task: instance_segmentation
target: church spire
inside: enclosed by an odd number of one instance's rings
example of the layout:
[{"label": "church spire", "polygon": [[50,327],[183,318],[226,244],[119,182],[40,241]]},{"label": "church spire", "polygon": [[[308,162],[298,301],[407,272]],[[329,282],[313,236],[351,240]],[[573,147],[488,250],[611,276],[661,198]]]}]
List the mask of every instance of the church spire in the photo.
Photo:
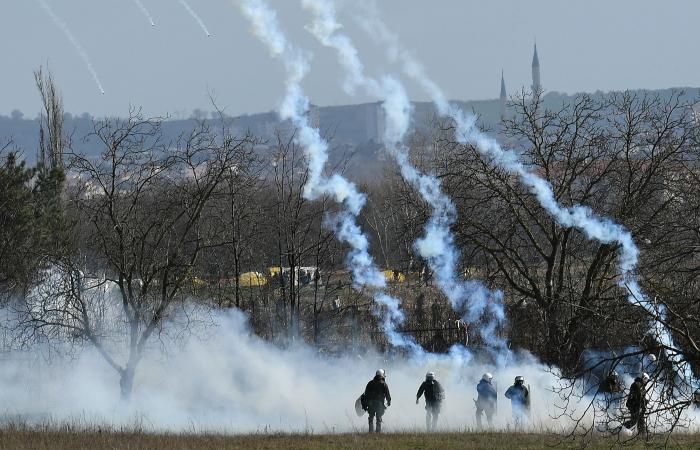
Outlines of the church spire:
[{"label": "church spire", "polygon": [[504,121],[506,117],[506,111],[507,95],[504,77],[503,68],[502,71],[501,77],[500,96],[500,117],[501,121]]},{"label": "church spire", "polygon": [[532,62],[532,84],[531,89],[532,87],[533,94],[538,93],[542,90],[541,82],[540,77],[540,65],[538,55],[536,41],[534,45],[534,50]]}]

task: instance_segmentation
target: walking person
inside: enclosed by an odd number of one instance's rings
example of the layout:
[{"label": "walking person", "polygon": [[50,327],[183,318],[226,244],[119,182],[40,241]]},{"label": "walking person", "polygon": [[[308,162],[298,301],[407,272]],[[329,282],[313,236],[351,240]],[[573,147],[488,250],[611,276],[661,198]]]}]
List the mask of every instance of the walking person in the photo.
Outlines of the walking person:
[{"label": "walking person", "polygon": [[363,397],[364,397],[363,406],[369,414],[368,422],[369,428],[369,433],[375,432],[375,417],[376,419],[376,433],[380,433],[382,428],[382,418],[387,407],[391,405],[391,397],[389,389],[385,379],[385,371],[382,369],[378,369],[375,374],[374,378],[368,382]]},{"label": "walking person", "polygon": [[416,404],[418,404],[421,396],[425,395],[426,423],[426,427],[428,432],[435,430],[441,409],[441,405],[444,398],[444,391],[440,383],[435,378],[434,372],[427,372],[425,381],[419,387],[416,398]]},{"label": "walking person", "polygon": [[475,400],[476,406],[476,416],[477,426],[481,428],[482,426],[482,414],[486,415],[487,420],[489,427],[493,427],[493,417],[497,410],[497,393],[492,384],[493,377],[491,373],[485,373],[477,386],[477,399]]},{"label": "walking person", "polygon": [[530,393],[528,388],[524,384],[524,376],[516,376],[514,384],[508,388],[505,394],[505,397],[511,400],[513,422],[516,428],[521,428],[526,420],[529,419],[530,411]]}]

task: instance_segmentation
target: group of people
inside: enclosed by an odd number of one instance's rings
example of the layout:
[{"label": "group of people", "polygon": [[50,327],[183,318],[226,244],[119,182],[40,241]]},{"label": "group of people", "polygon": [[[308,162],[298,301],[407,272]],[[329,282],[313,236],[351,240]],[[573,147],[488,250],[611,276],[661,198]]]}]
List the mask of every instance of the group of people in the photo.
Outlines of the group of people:
[{"label": "group of people", "polygon": [[[368,424],[370,433],[375,432],[380,433],[382,429],[382,419],[387,407],[391,406],[391,395],[386,379],[386,374],[383,369],[379,369],[372,380],[367,385],[364,393],[360,398],[362,409],[369,413]],[[645,372],[635,378],[630,387],[625,404],[631,417],[622,425],[630,430],[636,427],[638,434],[646,431],[645,419],[647,408],[647,385],[651,378]],[[426,427],[428,431],[435,431],[445,394],[444,389],[437,379],[434,372],[428,372],[418,389],[416,396],[416,405],[424,396],[426,415]],[[498,396],[491,373],[484,373],[476,387],[477,395],[475,400],[477,426],[482,428],[482,418],[485,414],[489,426],[493,426],[493,419],[497,412]],[[516,428],[521,427],[530,416],[530,391],[523,376],[516,376],[513,384],[505,392],[505,397],[511,401],[513,423]],[[624,397],[624,389],[616,372],[611,370],[599,386],[599,390],[604,394],[610,405],[620,405]],[[700,410],[700,388],[693,395],[692,404]]]},{"label": "group of people", "polygon": [[[362,410],[369,412],[368,423],[370,433],[376,432],[380,434],[382,427],[382,419],[387,407],[391,406],[391,395],[386,379],[386,375],[384,369],[378,369],[373,379],[369,381],[360,399]],[[416,404],[419,404],[420,398],[425,397],[426,427],[428,431],[435,431],[445,393],[444,388],[437,380],[434,372],[428,372],[425,379],[419,387],[416,396]],[[493,376],[489,373],[485,373],[477,385],[476,414],[477,426],[482,427],[482,415],[486,416],[489,426],[493,426],[493,418],[497,411],[497,393],[493,383]],[[530,390],[525,384],[524,376],[517,376],[513,385],[504,394],[511,402],[514,425],[519,428],[530,415]]]}]

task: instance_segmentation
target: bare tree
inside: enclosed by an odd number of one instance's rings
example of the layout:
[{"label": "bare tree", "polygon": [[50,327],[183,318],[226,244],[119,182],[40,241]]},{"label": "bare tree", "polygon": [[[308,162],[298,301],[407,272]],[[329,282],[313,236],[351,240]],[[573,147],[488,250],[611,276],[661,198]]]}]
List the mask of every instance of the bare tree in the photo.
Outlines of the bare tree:
[{"label": "bare tree", "polygon": [[[239,151],[236,156],[209,206],[204,212],[206,221],[214,226],[218,225],[218,229],[215,233],[222,240],[222,245],[207,249],[200,260],[201,270],[207,280],[212,281],[212,277],[216,278],[216,294],[219,305],[242,307],[241,275],[247,270],[259,270],[262,266],[264,257],[258,245],[263,237],[265,213],[260,197],[264,182],[263,177],[264,168],[261,159],[255,154],[255,148],[260,142],[248,134],[249,145]],[[224,146],[226,140],[236,139],[231,133],[230,122],[221,110],[217,108],[220,124],[219,134],[224,137]],[[226,294],[230,284],[233,284],[233,295]]]},{"label": "bare tree", "polygon": [[288,136],[278,133],[276,148],[271,170],[273,189],[270,196],[273,200],[270,234],[275,236],[275,262],[280,269],[279,276],[275,278],[279,284],[280,296],[284,306],[288,320],[287,327],[290,339],[296,339],[300,334],[300,311],[299,268],[313,260],[315,251],[319,248],[319,242],[330,238],[331,231],[320,232],[326,208],[327,198],[312,202],[306,199],[303,194],[304,187],[308,181],[308,167],[301,148],[294,142],[294,135]]},{"label": "bare tree", "polygon": [[[624,409],[615,417],[596,394],[601,375],[631,358],[653,355],[658,361],[651,369],[655,396],[648,411],[660,430],[682,425],[682,410],[690,405],[694,375],[699,368],[697,310],[691,306],[688,274],[693,270],[695,207],[688,190],[695,192],[694,175],[697,171],[697,129],[690,106],[678,91],[668,98],[643,94],[617,93],[600,97],[580,95],[555,110],[545,108],[539,96],[520,95],[510,101],[517,114],[503,124],[501,137],[505,144],[518,150],[530,168],[551,183],[556,200],[567,206],[583,204],[621,224],[630,230],[643,251],[638,273],[649,298],[664,306],[655,311],[638,307],[642,299],[628,302],[628,291],[619,285],[618,246],[588,241],[579,230],[561,226],[542,209],[534,197],[512,175],[496,168],[473,147],[459,145],[450,138],[451,128],[436,133],[442,160],[440,173],[457,204],[460,219],[454,228],[465,252],[478,251],[487,276],[493,277],[509,298],[511,342],[535,352],[546,362],[559,366],[565,387],[560,390],[566,403],[576,396],[590,403],[587,412],[619,420]],[[662,323],[671,333],[675,344],[671,347],[654,335],[654,323]],[[590,366],[580,357],[592,349],[605,353],[601,363]],[[564,413],[581,414],[580,403],[575,411],[564,406]]]},{"label": "bare tree", "polygon": [[40,130],[39,151],[39,160],[44,166],[51,167],[63,168],[63,155],[66,148],[70,146],[70,140],[68,136],[64,134],[64,110],[62,97],[55,84],[51,71],[45,73],[42,66],[34,72],[35,83],[40,94],[42,106]]},{"label": "bare tree", "polygon": [[[54,269],[57,294],[27,296],[22,321],[25,330],[57,332],[68,330],[74,338],[89,342],[120,375],[121,394],[125,399],[131,395],[136,369],[152,336],[161,330],[164,322],[183,301],[182,291],[191,276],[191,270],[203,250],[221,244],[214,227],[202,220],[203,212],[249,144],[249,138],[218,140],[205,123],[171,145],[162,141],[159,119],[143,119],[139,112],[132,111],[127,119],[107,119],[95,123],[93,136],[104,148],[97,160],[81,154],[72,154],[69,167],[76,175],[76,182],[70,200],[77,216],[80,230],[75,247],[83,250],[57,261]],[[115,345],[104,332],[105,321],[118,324],[123,346]],[[110,308],[97,307],[94,292],[104,287],[114,295],[108,296]],[[87,257],[89,264],[78,259],[80,255]]]}]

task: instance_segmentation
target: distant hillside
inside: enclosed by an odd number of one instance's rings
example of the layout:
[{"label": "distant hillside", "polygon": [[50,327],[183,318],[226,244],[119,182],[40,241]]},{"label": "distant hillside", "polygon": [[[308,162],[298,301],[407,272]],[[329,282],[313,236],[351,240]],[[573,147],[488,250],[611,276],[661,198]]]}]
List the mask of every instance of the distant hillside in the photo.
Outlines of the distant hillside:
[{"label": "distant hillside", "polygon": [[[310,120],[332,138],[333,151],[336,157],[342,154],[354,154],[352,166],[362,170],[350,170],[357,175],[370,179],[381,169],[375,164],[364,164],[377,159],[377,153],[381,148],[384,117],[379,102],[352,105],[315,107],[310,112]],[[15,147],[19,148],[26,159],[31,163],[37,158],[39,119],[24,119],[18,111],[10,117],[0,115],[0,143],[12,138]],[[281,123],[274,111],[230,118],[235,132],[242,133],[248,130],[260,137],[273,141],[277,132],[289,133],[291,128],[289,124]],[[66,114],[65,128],[73,137],[73,149],[88,154],[98,154],[101,149],[95,142],[83,139],[92,131],[92,118],[87,114],[76,116]],[[499,99],[476,101],[456,101],[465,110],[476,113],[484,125],[493,125],[499,121]],[[166,139],[175,139],[182,133],[190,130],[196,125],[195,117],[184,120],[169,120],[164,123],[163,129]],[[426,126],[435,115],[435,110],[431,103],[424,102],[414,102],[414,127],[420,129]],[[557,109],[564,103],[571,100],[574,96],[551,91],[544,96],[545,108]],[[684,92],[683,98],[690,101],[699,99],[700,88],[682,88]],[[653,93],[667,98],[673,93],[672,89],[648,91],[637,90],[637,93]],[[201,118],[208,115],[197,110],[193,116]],[[603,96],[604,92],[595,92],[593,96]]]}]

